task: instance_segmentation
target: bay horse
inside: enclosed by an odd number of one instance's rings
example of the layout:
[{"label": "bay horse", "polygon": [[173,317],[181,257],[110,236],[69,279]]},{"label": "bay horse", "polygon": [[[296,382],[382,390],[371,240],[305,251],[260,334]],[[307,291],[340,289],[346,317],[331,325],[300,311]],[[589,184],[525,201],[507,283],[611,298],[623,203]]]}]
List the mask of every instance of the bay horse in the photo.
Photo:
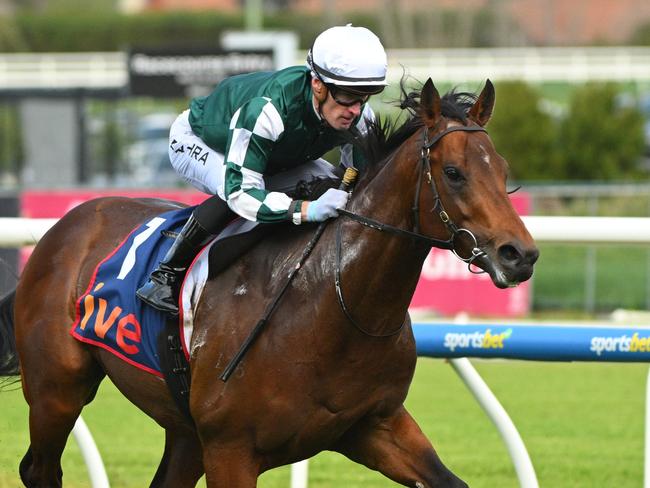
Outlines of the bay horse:
[{"label": "bay horse", "polygon": [[226,383],[218,378],[282,285],[313,233],[313,227],[296,228],[294,232],[275,232],[219,274],[208,281],[196,309],[190,347],[191,382],[190,401],[191,423],[180,413],[161,378],[139,370],[102,349],[76,341],[69,333],[77,302],[98,263],[139,224],[178,205],[170,202],[109,197],[86,202],[67,213],[38,243],[14,291],[2,303],[3,335],[15,330],[15,350],[11,339],[3,343],[2,374],[19,373],[29,409],[30,445],[19,469],[26,487],[62,486],[61,455],[71,430],[84,405],[91,402],[103,377],[108,376],[125,396],[166,430],[164,452],[151,486],[192,487],[205,472],[208,487],[252,488],[263,471],[310,457],[323,450],[337,451],[405,486],[423,488],[468,486],[446,467],[403,405],[416,365],[416,348],[407,310],[424,261],[432,245],[444,246],[489,274],[494,284],[502,289],[530,279],[539,250],[511,204],[506,191],[507,163],[496,151],[484,128],[493,111],[495,92],[489,79],[479,96],[451,92],[442,98],[429,78],[419,93],[402,94],[409,116],[400,127],[376,124],[361,142],[368,150],[369,167],[362,173],[346,212],[328,226],[265,328]]}]

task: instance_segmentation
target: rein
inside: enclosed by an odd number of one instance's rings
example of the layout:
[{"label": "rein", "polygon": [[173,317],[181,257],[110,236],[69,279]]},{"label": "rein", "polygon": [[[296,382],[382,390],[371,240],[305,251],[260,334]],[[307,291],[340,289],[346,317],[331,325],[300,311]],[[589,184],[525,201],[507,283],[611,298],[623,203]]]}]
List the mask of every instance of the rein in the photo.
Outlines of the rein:
[{"label": "rein", "polygon": [[[478,275],[485,271],[474,271],[471,266],[476,259],[488,256],[478,245],[477,239],[470,230],[458,227],[451,219],[445,210],[443,205],[433,177],[429,158],[430,150],[435,145],[447,134],[458,131],[469,132],[488,132],[481,126],[452,126],[436,134],[432,139],[428,139],[428,130],[425,126],[423,133],[423,141],[420,160],[421,168],[418,178],[413,208],[414,220],[414,231],[408,231],[344,209],[338,209],[339,214],[370,228],[380,231],[408,238],[427,245],[427,246],[450,250],[461,260],[466,263],[470,272]],[[432,211],[438,210],[438,216],[450,233],[450,237],[445,240],[433,238],[419,233],[419,201],[423,176],[425,176],[433,194],[434,204]],[[337,222],[336,245],[336,256],[335,279],[336,294],[342,310],[354,327],[367,336],[380,338],[394,335],[400,332],[404,326],[404,322],[398,327],[391,331],[381,334],[377,334],[370,332],[361,326],[352,316],[345,302],[341,285],[341,254],[342,240],[341,221]],[[457,252],[455,244],[457,237],[466,233],[474,242],[470,257],[464,258]]]}]

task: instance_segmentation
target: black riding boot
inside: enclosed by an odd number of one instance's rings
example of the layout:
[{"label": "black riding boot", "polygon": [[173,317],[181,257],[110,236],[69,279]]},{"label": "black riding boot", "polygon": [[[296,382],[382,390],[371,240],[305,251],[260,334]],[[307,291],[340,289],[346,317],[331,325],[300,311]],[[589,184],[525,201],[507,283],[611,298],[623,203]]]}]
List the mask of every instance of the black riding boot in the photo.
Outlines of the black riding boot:
[{"label": "black riding boot", "polygon": [[139,298],[156,309],[176,315],[180,312],[178,305],[180,286],[187,269],[197,254],[211,239],[214,235],[202,227],[192,214],[176,238],[168,252],[155,270],[151,274],[148,282],[135,292]]}]

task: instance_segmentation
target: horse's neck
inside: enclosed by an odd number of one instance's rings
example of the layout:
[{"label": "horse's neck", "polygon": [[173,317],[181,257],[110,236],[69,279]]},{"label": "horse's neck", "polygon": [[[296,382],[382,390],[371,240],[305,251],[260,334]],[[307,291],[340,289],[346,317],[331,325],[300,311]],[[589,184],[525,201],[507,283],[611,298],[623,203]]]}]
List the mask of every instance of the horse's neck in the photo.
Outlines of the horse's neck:
[{"label": "horse's neck", "polygon": [[[395,328],[404,318],[416,286],[424,259],[428,253],[428,248],[405,236],[391,234],[366,227],[348,220],[342,228],[342,286],[345,294],[344,298],[353,315],[366,325],[372,325],[372,331],[379,333]],[[418,163],[417,156],[412,149],[400,151],[354,199],[349,210],[405,230],[413,230],[414,218],[412,211],[418,179]]]}]

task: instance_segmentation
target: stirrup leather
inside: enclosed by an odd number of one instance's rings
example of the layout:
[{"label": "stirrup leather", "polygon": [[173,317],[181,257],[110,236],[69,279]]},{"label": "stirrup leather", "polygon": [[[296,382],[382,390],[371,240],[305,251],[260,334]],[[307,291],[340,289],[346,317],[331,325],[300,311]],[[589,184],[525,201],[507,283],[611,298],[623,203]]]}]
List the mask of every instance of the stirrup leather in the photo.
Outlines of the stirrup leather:
[{"label": "stirrup leather", "polygon": [[175,315],[179,313],[178,296],[180,289],[180,285],[189,266],[198,253],[211,239],[213,235],[205,230],[192,215],[178,235],[171,247],[157,268],[151,274],[148,282],[137,291],[136,295],[147,304],[161,311]]}]

